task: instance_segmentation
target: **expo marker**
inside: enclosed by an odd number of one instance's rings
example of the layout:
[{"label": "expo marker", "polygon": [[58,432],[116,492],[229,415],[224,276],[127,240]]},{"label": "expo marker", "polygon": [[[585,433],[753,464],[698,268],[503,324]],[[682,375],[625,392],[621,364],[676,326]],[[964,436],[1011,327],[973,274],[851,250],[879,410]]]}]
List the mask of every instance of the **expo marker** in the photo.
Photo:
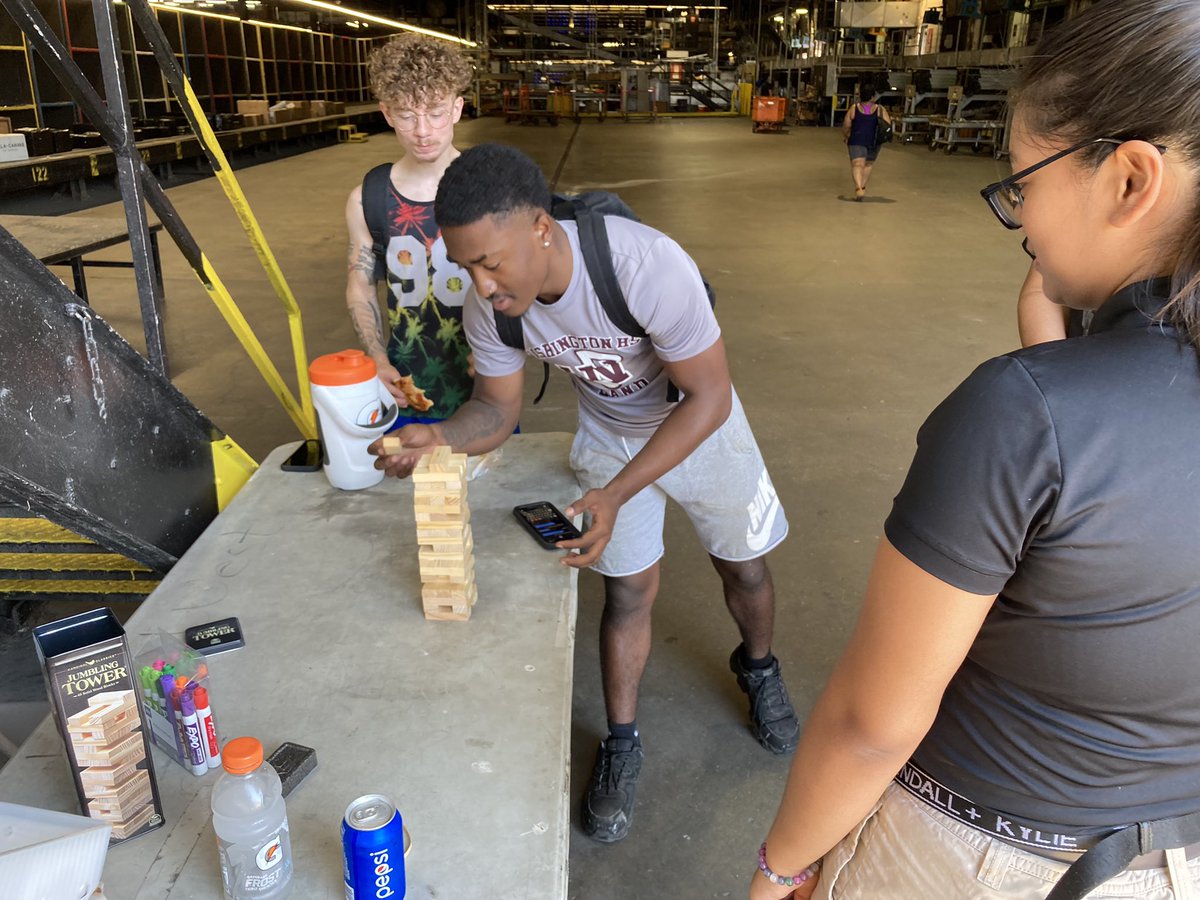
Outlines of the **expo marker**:
[{"label": "expo marker", "polygon": [[199,776],[206,774],[209,769],[205,758],[204,739],[198,720],[192,691],[185,689],[186,679],[178,678],[176,690],[179,694],[182,719],[191,767],[193,774]]},{"label": "expo marker", "polygon": [[177,703],[174,697],[175,676],[171,674],[163,674],[160,679],[160,684],[164,699],[167,716],[175,739],[177,752],[180,759],[185,758],[185,749],[180,732],[181,724],[179,720]]},{"label": "expo marker", "polygon": [[209,704],[208,693],[205,688],[197,686],[194,691],[194,702],[208,768],[221,768],[221,756],[214,722]]}]

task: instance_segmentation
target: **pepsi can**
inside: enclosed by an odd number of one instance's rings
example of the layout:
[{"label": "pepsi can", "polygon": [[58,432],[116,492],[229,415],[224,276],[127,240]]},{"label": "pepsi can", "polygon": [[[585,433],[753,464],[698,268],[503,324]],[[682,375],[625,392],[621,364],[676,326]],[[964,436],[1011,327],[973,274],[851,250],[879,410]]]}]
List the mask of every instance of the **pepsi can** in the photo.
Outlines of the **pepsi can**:
[{"label": "pepsi can", "polygon": [[390,898],[404,898],[406,889],[404,859],[406,835],[400,814],[391,800],[382,794],[369,794],[356,799],[347,808],[341,824],[344,859],[344,875],[347,900],[386,900]]}]

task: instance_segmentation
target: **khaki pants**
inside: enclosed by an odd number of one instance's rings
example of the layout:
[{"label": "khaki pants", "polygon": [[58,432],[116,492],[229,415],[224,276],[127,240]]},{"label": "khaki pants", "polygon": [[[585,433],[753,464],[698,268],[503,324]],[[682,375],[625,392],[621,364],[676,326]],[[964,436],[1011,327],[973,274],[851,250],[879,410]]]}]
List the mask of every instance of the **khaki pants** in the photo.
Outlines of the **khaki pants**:
[{"label": "khaki pants", "polygon": [[[1038,900],[1045,897],[1068,867],[1066,863],[1048,859],[994,838],[945,815],[892,783],[868,818],[825,856],[815,900]],[[1169,868],[1125,871],[1087,896],[1112,900],[1200,900],[1200,859],[1187,861],[1179,850],[1168,853]]]}]

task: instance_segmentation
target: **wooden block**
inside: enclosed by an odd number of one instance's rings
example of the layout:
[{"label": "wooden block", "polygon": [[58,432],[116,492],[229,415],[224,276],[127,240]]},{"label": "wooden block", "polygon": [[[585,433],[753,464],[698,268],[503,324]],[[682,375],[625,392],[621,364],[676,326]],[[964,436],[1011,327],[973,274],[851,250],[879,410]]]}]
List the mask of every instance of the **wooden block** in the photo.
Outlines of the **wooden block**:
[{"label": "wooden block", "polygon": [[80,734],[74,732],[70,735],[73,746],[77,754],[86,754],[95,750],[107,748],[136,730],[140,723],[140,719],[134,718],[100,731],[96,731]]},{"label": "wooden block", "polygon": [[140,731],[136,731],[114,744],[107,747],[90,747],[83,751],[73,747],[73,751],[77,764],[81,766],[99,765],[104,766],[122,766],[140,752],[144,754],[143,736]]},{"label": "wooden block", "polygon": [[467,505],[466,498],[462,492],[448,491],[432,491],[414,495],[414,512],[457,512]]},{"label": "wooden block", "polygon": [[90,816],[125,821],[152,800],[151,786],[148,772],[144,770],[136,770],[132,776],[110,790],[97,792],[88,804]]},{"label": "wooden block", "polygon": [[456,522],[447,524],[419,523],[417,527],[417,542],[421,545],[443,544],[452,542],[460,545],[466,542],[471,536],[470,525]]},{"label": "wooden block", "polygon": [[428,559],[434,561],[445,559],[464,558],[470,559],[473,555],[473,536],[467,527],[458,538],[446,538],[435,540],[424,540],[418,539],[419,548],[419,559],[424,566],[423,560]]},{"label": "wooden block", "polygon": [[464,525],[470,522],[470,510],[468,506],[464,505],[458,508],[436,507],[428,507],[424,509],[414,509],[414,516],[417,525],[428,524],[446,527],[456,524]]},{"label": "wooden block", "polygon": [[465,581],[468,575],[474,571],[474,558],[450,555],[427,554],[423,549],[419,558],[422,583],[439,579],[437,578]]},{"label": "wooden block", "polygon": [[476,587],[473,577],[464,582],[440,583],[427,583],[422,586],[422,599],[424,604],[436,606],[440,605],[459,606],[472,604],[476,595]]},{"label": "wooden block", "polygon": [[139,720],[134,692],[130,691],[101,692],[89,698],[89,707],[68,718],[68,732],[90,741],[108,741],[105,735],[123,726],[131,720],[136,724]]},{"label": "wooden block", "polygon": [[112,823],[111,835],[115,838],[122,839],[132,836],[148,824],[154,813],[154,803],[149,803],[141,810],[125,821]]},{"label": "wooden block", "polygon": [[433,602],[425,602],[423,596],[423,610],[426,620],[445,621],[465,621],[469,619],[471,610],[477,598],[477,590],[472,581],[465,596],[452,599],[448,601],[437,600]]},{"label": "wooden block", "polygon": [[94,796],[96,792],[111,788],[131,775],[135,770],[137,765],[144,757],[144,748],[139,745],[139,751],[136,756],[119,766],[94,766],[81,770],[80,777],[86,796]]}]

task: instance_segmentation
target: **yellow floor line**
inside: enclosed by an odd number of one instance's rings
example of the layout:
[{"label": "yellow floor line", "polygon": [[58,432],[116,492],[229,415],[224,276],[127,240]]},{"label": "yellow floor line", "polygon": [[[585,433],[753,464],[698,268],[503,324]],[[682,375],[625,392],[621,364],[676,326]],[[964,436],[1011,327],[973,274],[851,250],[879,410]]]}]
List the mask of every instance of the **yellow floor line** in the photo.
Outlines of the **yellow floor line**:
[{"label": "yellow floor line", "polygon": [[91,541],[47,520],[38,518],[16,518],[0,517],[0,543],[92,543]]},{"label": "yellow floor line", "polygon": [[108,571],[151,572],[148,568],[119,554],[110,553],[41,553],[0,552],[0,570],[59,571]]},{"label": "yellow floor line", "polygon": [[0,579],[0,596],[11,594],[148,594],[156,588],[159,582],[155,581],[59,580],[12,580]]}]

